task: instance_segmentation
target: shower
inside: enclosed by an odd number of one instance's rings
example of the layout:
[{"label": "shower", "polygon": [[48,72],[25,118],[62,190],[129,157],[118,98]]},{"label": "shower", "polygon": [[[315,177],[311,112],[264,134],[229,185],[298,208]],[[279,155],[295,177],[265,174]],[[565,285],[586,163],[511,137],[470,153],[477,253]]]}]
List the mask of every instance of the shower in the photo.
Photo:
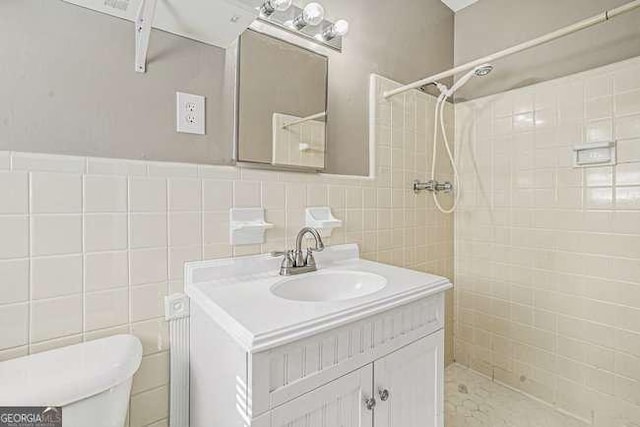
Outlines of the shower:
[{"label": "shower", "polygon": [[473,69],[466,74],[455,82],[451,88],[447,92],[447,98],[452,96],[452,95],[469,81],[473,76],[482,77],[487,76],[493,69],[493,64],[483,64]]},{"label": "shower", "polygon": [[487,64],[480,66],[475,69],[474,72],[476,76],[483,77],[489,74],[493,69],[493,65],[491,64]]},{"label": "shower", "polygon": [[[493,69],[493,65],[489,64],[483,64],[476,67],[459,79],[448,89],[446,85],[436,82],[434,83],[440,91],[440,95],[437,99],[434,114],[434,123],[433,146],[432,160],[430,180],[426,183],[414,182],[414,191],[426,190],[431,191],[437,209],[444,213],[450,213],[454,212],[457,206],[461,192],[459,175],[450,146],[446,131],[444,119],[444,109],[447,100],[451,97],[474,76],[483,77],[489,74]],[[436,180],[437,143],[439,127],[442,133],[444,146],[453,170],[455,189],[448,182],[440,183]],[[438,199],[438,194],[440,191],[449,192],[455,190],[453,205],[448,209],[443,208]]]}]

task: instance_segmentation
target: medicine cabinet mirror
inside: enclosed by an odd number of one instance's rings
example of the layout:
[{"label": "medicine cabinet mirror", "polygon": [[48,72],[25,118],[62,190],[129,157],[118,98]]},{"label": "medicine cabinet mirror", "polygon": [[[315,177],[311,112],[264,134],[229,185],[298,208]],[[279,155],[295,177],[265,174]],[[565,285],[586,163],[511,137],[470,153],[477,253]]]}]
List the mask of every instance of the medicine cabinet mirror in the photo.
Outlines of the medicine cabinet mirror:
[{"label": "medicine cabinet mirror", "polygon": [[313,171],[322,171],[325,167],[327,112],[328,56],[319,53],[264,33],[248,29],[240,38],[238,58],[237,101],[237,158],[239,162],[268,168]]}]

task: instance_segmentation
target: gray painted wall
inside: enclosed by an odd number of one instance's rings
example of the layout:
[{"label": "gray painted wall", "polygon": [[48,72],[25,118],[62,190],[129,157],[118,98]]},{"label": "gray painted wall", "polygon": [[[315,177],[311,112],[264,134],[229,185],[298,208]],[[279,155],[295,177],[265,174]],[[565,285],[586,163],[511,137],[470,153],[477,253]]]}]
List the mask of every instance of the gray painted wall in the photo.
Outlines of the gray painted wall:
[{"label": "gray painted wall", "polygon": [[[230,113],[233,103],[225,97],[224,50],[157,31],[152,34],[147,75],[133,72],[134,46],[132,24],[55,0],[1,0],[0,5],[0,149],[75,154],[109,157],[215,163],[230,163],[233,146]],[[368,174],[368,74],[374,72],[402,82],[408,82],[451,66],[453,62],[453,13],[438,0],[406,0],[390,2],[385,0],[321,0],[331,18],[350,19],[352,31],[346,39],[343,54],[331,56],[329,73],[329,111],[331,115],[328,133],[327,170],[333,174]],[[175,93],[179,90],[207,96],[207,135],[203,137],[175,133]]]},{"label": "gray painted wall", "polygon": [[[1,0],[0,5],[0,149],[124,158],[215,163],[230,163],[232,158],[231,127],[228,120],[221,120],[225,103],[221,102],[224,84],[221,72],[224,68],[224,50],[158,31],[153,32],[150,45],[148,74],[137,74],[133,67],[134,52],[133,23],[104,15],[56,0]],[[175,91],[197,93],[207,97],[207,136],[197,136],[175,133]]]},{"label": "gray painted wall", "polygon": [[333,173],[349,173],[366,174],[368,170],[368,90],[369,74],[373,72],[403,83],[407,83],[448,68],[453,64],[453,12],[439,0],[320,0],[332,19],[345,18],[351,22],[351,31],[345,41],[342,55],[331,55],[329,67],[329,87],[328,110],[329,114],[327,146],[327,171]]},{"label": "gray painted wall", "polygon": [[[459,92],[459,97],[469,99],[528,85],[612,63],[640,55],[640,9],[595,27],[522,53],[495,62],[496,68],[489,77],[475,79]],[[482,0],[458,12],[455,18],[455,63],[458,65],[531,39],[628,2],[629,0]]]}]

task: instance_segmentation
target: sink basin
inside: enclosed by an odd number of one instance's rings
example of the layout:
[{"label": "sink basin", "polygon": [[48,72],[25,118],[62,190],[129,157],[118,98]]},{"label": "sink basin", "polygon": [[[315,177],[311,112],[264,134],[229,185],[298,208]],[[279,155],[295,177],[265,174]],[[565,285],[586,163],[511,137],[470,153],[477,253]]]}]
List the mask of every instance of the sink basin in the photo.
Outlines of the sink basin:
[{"label": "sink basin", "polygon": [[388,280],[382,276],[373,273],[354,271],[329,271],[303,274],[299,276],[285,279],[278,282],[271,287],[271,291],[274,295],[289,300],[314,302],[347,300],[371,294],[380,290],[386,286]]}]

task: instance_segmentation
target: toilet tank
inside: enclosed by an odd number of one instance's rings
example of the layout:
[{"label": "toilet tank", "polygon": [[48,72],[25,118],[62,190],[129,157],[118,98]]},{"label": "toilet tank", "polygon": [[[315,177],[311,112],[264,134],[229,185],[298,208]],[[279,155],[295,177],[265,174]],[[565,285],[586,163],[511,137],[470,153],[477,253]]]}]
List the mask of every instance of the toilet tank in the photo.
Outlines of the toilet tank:
[{"label": "toilet tank", "polygon": [[0,406],[49,406],[62,407],[62,419],[64,427],[86,426],[105,427],[122,427],[126,416],[132,379],[140,364],[142,355],[142,347],[139,339],[131,335],[117,335],[111,337],[74,345],[10,360],[0,363]]}]

